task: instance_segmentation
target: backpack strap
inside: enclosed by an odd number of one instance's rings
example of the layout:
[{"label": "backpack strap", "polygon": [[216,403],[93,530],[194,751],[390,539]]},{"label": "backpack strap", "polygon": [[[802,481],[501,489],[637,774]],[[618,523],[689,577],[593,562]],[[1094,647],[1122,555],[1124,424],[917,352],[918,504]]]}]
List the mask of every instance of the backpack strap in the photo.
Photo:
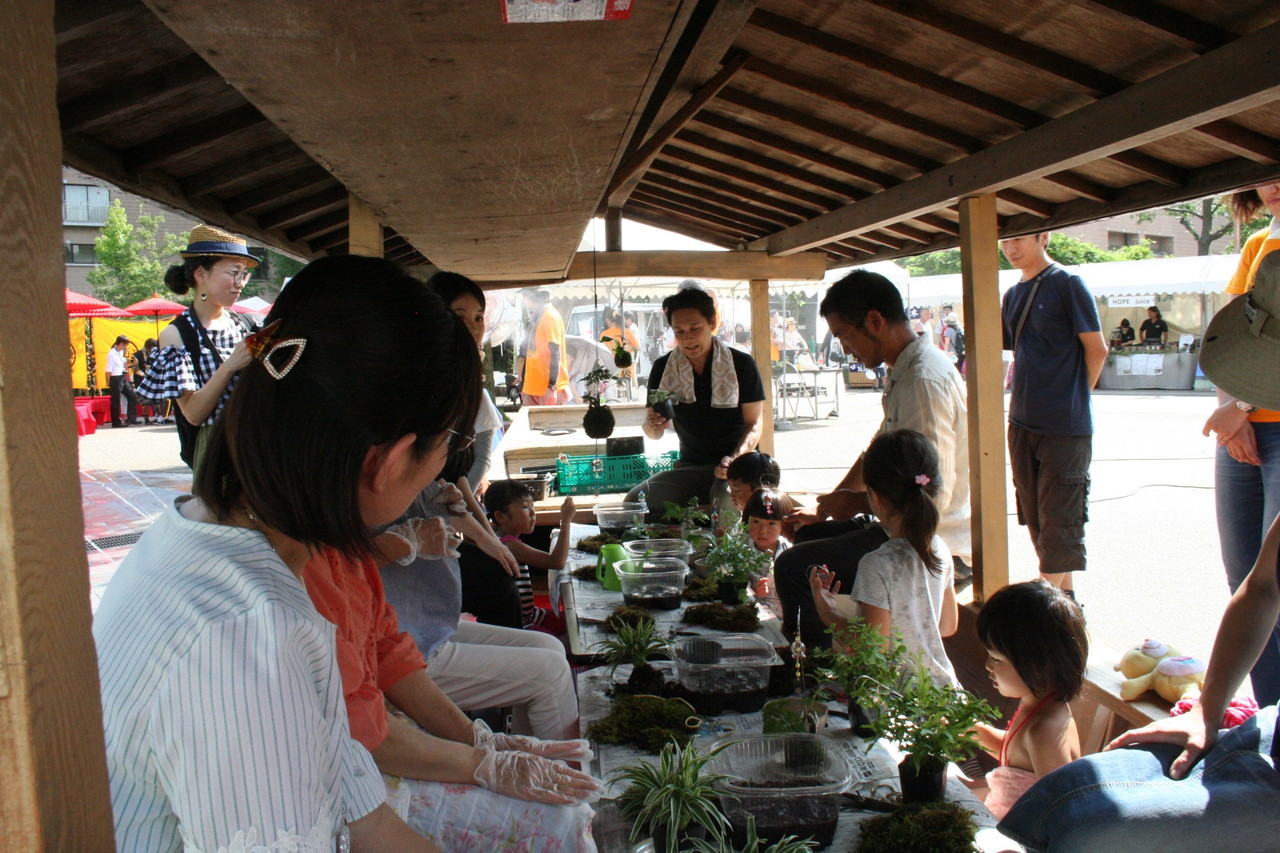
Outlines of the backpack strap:
[{"label": "backpack strap", "polygon": [[[201,376],[201,355],[200,336],[196,329],[204,330],[192,315],[191,308],[174,319],[171,323],[178,329],[184,345],[192,360],[193,371],[201,381],[208,381],[206,377]],[[211,347],[215,361],[219,366],[222,360],[216,349]]]},{"label": "backpack strap", "polygon": [[1013,350],[1016,354],[1025,323],[1028,318],[1031,308],[1037,295],[1041,283],[1044,278],[1056,265],[1052,263],[1033,279],[1031,289],[1016,326],[1013,344]]}]

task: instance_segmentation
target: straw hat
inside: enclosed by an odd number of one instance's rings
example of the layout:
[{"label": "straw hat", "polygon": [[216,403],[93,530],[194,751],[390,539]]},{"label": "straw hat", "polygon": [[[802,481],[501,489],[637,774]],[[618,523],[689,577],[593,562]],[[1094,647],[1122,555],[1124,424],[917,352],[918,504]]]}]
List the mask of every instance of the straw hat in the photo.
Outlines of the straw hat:
[{"label": "straw hat", "polygon": [[251,269],[259,266],[259,260],[248,252],[247,243],[244,239],[222,230],[208,225],[197,225],[191,231],[188,246],[179,253],[182,258],[203,257],[229,257],[244,261],[247,267]]},{"label": "straw hat", "polygon": [[1204,373],[1215,385],[1243,402],[1273,410],[1280,410],[1280,251],[1272,251],[1259,264],[1253,290],[1237,297],[1214,316],[1206,331],[1199,362]]}]

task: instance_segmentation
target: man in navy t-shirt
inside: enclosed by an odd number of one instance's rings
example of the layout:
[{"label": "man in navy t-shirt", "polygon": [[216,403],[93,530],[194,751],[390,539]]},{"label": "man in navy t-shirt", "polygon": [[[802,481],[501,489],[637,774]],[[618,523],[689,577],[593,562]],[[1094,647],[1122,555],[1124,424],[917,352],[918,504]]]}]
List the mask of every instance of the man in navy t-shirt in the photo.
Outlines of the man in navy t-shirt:
[{"label": "man in navy t-shirt", "polygon": [[1107,350],[1094,299],[1080,278],[1059,267],[1047,254],[1048,233],[1003,239],[999,246],[1011,264],[1022,273],[1021,281],[1006,293],[1003,302],[1004,347],[1015,354],[1009,418],[1009,449],[1020,524],[1027,525],[1040,562],[1040,576],[1074,596],[1071,572],[1085,570],[1086,562],[1084,539],[1093,433],[1090,393],[1104,366]]}]

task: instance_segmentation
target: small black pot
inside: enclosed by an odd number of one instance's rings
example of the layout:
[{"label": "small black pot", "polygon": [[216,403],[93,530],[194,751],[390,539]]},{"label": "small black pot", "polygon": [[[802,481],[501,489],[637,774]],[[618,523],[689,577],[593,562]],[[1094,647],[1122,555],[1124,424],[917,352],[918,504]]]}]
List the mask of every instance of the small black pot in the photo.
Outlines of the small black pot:
[{"label": "small black pot", "polygon": [[903,803],[920,803],[944,800],[947,764],[945,760],[930,755],[921,762],[918,769],[909,761],[904,759],[899,765],[899,774]]},{"label": "small black pot", "polygon": [[672,399],[667,399],[651,404],[650,407],[654,412],[667,419],[673,421],[675,416],[674,405]]},{"label": "small black pot", "polygon": [[866,709],[850,698],[848,705],[848,715],[850,728],[855,735],[864,739],[872,739],[875,735],[874,730],[870,727],[871,717]]},{"label": "small black pot", "polygon": [[735,606],[743,603],[744,594],[746,589],[746,583],[724,581],[722,580],[717,582],[719,601],[727,605]]}]

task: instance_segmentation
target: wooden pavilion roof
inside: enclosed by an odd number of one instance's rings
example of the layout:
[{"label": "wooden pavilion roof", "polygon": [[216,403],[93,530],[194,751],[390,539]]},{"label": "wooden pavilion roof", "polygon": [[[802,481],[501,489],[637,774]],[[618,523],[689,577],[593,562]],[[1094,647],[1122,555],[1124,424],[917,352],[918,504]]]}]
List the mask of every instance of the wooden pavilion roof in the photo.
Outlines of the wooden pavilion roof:
[{"label": "wooden pavilion roof", "polygon": [[608,211],[731,248],[824,252],[833,267],[903,256],[957,245],[959,197],[995,191],[1002,234],[1025,233],[1172,203],[1280,177],[1280,5],[1266,0],[759,0],[635,0],[629,21],[596,23],[502,24],[499,1],[450,3],[284,0],[254,5],[252,21],[234,0],[58,0],[56,24],[64,161],[88,173],[305,258],[345,251],[349,192],[380,213],[386,256],[410,265],[430,262],[483,279],[554,280],[565,277],[589,217]]}]

